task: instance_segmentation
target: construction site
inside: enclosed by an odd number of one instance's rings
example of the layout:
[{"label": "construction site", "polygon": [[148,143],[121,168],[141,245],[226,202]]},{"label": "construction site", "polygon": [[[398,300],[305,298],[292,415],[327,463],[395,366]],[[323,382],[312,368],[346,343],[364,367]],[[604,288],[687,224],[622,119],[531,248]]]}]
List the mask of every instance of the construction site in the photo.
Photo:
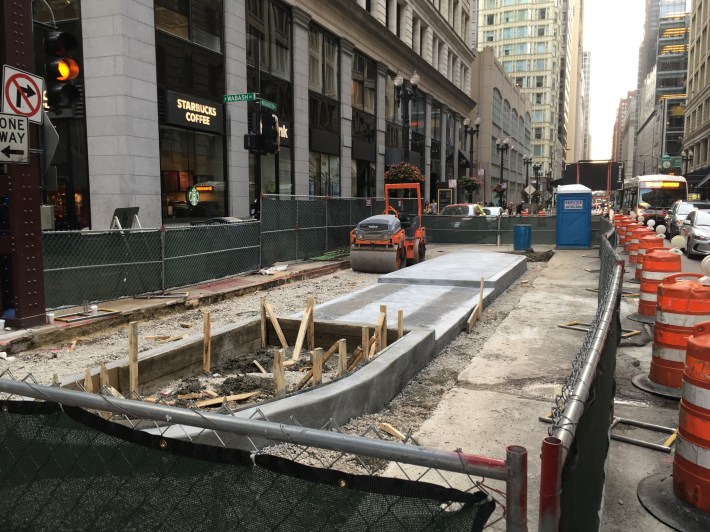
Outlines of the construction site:
[{"label": "construction site", "polygon": [[[689,467],[677,449],[703,449],[693,426],[678,419],[684,365],[664,360],[669,349],[654,324],[667,276],[684,273],[667,281],[691,288],[693,301],[708,299],[699,279],[700,264],[666,250],[641,247],[640,223],[619,216],[613,226],[602,221],[601,238],[587,249],[558,249],[553,245],[535,244],[535,250],[515,251],[511,245],[426,243],[426,233],[408,236],[426,244],[426,255],[398,245],[396,230],[387,248],[390,258],[376,261],[383,273],[354,272],[348,259],[286,262],[269,272],[204,283],[150,298],[128,298],[57,310],[48,325],[4,333],[0,385],[5,422],[2,427],[3,528],[90,528],[102,523],[128,528],[264,529],[541,530],[707,530],[702,464]],[[652,257],[647,280],[638,259],[647,253]],[[693,321],[703,320],[702,303],[694,304]],[[646,297],[653,276],[659,301]],[[651,392],[637,386],[636,381],[650,381]],[[685,481],[674,493],[674,474]],[[387,227],[400,219],[395,209]]]}]

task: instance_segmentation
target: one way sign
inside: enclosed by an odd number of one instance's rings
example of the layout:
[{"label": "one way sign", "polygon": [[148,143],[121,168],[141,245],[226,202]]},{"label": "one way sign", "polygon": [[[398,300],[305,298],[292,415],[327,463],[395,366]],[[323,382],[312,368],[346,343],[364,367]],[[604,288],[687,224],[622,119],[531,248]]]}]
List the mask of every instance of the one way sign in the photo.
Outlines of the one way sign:
[{"label": "one way sign", "polygon": [[27,117],[7,114],[0,114],[0,163],[27,163],[29,160],[29,139],[29,129]]}]

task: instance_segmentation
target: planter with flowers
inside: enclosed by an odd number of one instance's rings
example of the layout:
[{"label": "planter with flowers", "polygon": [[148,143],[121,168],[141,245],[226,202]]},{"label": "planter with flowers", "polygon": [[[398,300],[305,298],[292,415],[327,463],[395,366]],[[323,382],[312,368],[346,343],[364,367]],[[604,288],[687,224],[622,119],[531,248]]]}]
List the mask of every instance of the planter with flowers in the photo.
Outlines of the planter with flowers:
[{"label": "planter with flowers", "polygon": [[409,183],[416,182],[420,183],[424,181],[425,177],[421,170],[416,166],[403,161],[388,167],[384,174],[384,180],[386,184],[401,183]]},{"label": "planter with flowers", "polygon": [[479,178],[472,176],[459,176],[458,181],[463,190],[468,194],[471,202],[473,201],[473,194],[479,190],[483,186],[483,182]]}]

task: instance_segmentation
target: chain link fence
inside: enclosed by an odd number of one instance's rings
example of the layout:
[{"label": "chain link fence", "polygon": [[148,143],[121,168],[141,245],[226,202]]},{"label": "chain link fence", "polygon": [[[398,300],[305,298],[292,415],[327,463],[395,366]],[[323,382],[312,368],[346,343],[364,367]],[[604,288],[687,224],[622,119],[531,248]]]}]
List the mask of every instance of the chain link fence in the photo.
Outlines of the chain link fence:
[{"label": "chain link fence", "polygon": [[572,369],[555,401],[551,414],[552,424],[549,429],[549,437],[543,441],[541,474],[539,531],[563,530],[599,530],[605,480],[605,465],[610,441],[609,437],[612,418],[615,387],[616,352],[621,336],[621,327],[619,314],[624,264],[608,240],[616,241],[608,220],[602,220],[602,227],[606,232],[600,244],[599,306],[581,347],[572,363]]},{"label": "chain link fence", "polygon": [[[334,423],[320,430],[303,427],[295,420],[288,424],[235,417],[224,405],[220,414],[114,397],[106,387],[98,394],[37,385],[30,376],[19,382],[7,373],[0,375],[0,527],[5,530],[94,530],[98,528],[130,530],[287,530],[482,531],[499,502],[500,519],[506,518],[506,530],[527,530],[525,510],[527,454],[524,448],[510,447],[504,460],[420,447],[409,435],[405,442],[385,441],[384,435],[372,426],[361,437],[342,433]],[[186,428],[195,427],[216,435],[212,444],[196,443]],[[508,494],[487,488],[483,477],[505,480]],[[246,440],[251,448],[229,446],[230,439]],[[396,465],[397,478],[383,475],[386,465]]]}]

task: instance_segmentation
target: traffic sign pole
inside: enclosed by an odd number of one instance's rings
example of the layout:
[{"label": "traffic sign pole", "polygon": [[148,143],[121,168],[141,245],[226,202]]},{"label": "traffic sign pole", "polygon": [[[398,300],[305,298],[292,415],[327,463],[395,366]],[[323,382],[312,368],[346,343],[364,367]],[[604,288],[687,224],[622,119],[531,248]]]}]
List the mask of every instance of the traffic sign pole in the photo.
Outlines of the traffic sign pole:
[{"label": "traffic sign pole", "polygon": [[[9,327],[25,328],[45,324],[44,282],[40,209],[41,204],[39,154],[34,150],[28,150],[28,164],[20,165],[12,162],[2,165],[5,169],[0,176],[0,195],[6,196],[8,213],[6,230],[0,237],[0,278],[0,313]],[[30,75],[29,79],[40,78],[30,73],[34,70],[34,57],[32,27],[32,2],[1,2],[0,7],[0,63],[18,71]],[[6,101],[5,82],[3,86],[3,103],[15,105],[19,101],[18,111],[5,111],[11,114],[22,115],[31,121],[29,114],[36,115],[35,108],[39,109],[39,120],[41,124],[41,87],[36,87],[22,74],[14,79],[9,93],[11,100]],[[29,146],[38,147],[38,128],[30,124],[25,139]],[[20,141],[20,127],[15,122],[10,130],[15,132],[15,136],[6,135],[6,140]],[[21,149],[18,145],[8,148],[8,157],[17,156],[11,152]]]}]

